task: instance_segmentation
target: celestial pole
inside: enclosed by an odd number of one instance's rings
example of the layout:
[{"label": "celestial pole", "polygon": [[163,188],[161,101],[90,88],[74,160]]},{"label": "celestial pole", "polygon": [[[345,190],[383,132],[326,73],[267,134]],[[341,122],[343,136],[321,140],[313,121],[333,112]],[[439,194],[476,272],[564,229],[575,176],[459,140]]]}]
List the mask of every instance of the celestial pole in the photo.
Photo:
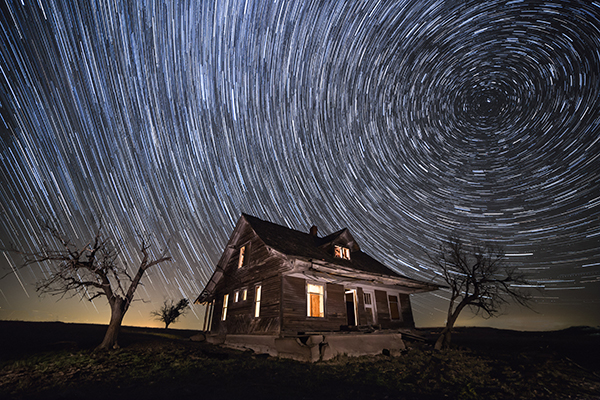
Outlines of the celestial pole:
[{"label": "celestial pole", "polygon": [[[168,243],[174,261],[150,272],[135,307],[141,322],[167,298],[195,298],[209,278],[241,212],[303,231],[316,224],[323,235],[348,227],[364,251],[403,274],[428,281],[434,274],[427,256],[442,239],[454,234],[470,241],[491,240],[505,246],[508,261],[529,273],[538,289],[534,299],[545,318],[533,316],[528,330],[574,324],[600,325],[600,1],[251,1],[0,1],[0,248],[16,245],[33,251],[43,242],[42,221],[52,221],[68,235],[82,241],[92,237],[99,217],[121,248],[122,261],[134,266],[139,257],[134,243],[137,233],[151,233],[157,250]],[[0,281],[0,319],[32,319],[57,318],[103,321],[105,305],[99,300],[66,306],[59,303],[45,304],[36,297],[34,283],[49,272],[41,265],[22,269]],[[442,324],[445,317],[444,291],[414,296],[412,302],[418,324]],[[0,272],[19,268],[18,259],[6,251],[0,259]]]}]

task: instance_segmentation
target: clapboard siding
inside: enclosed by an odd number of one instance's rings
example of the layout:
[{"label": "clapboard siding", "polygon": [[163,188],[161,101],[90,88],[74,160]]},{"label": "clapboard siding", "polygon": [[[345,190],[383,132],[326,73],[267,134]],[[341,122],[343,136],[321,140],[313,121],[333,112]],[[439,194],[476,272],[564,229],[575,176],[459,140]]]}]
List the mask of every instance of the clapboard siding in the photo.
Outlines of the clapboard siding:
[{"label": "clapboard siding", "polygon": [[[286,267],[288,261],[278,253],[271,251],[249,226],[245,226],[239,233],[237,242],[230,244],[232,249],[230,257],[225,264],[223,277],[215,288],[215,312],[213,316],[212,331],[223,334],[230,333],[279,333],[280,327],[280,310],[279,306],[281,297],[280,270]],[[261,284],[261,297],[260,314],[258,318],[254,318],[255,306],[255,287]],[[229,293],[229,303],[226,321],[221,321],[224,295]],[[238,268],[239,248],[246,245],[245,260],[243,267]],[[247,300],[235,302],[234,295],[236,291],[240,291],[240,297],[244,289],[248,291]]]},{"label": "clapboard siding", "polygon": [[[280,299],[280,278],[276,275],[270,277],[266,277],[260,281],[253,284],[248,290],[247,300],[235,302],[234,295],[234,291],[229,292],[229,303],[226,321],[221,321],[222,313],[224,292],[216,302],[215,308],[216,312],[213,318],[213,325],[218,333],[270,333],[274,334],[279,333],[280,321],[279,305]],[[259,317],[255,319],[255,289],[257,285],[261,285],[261,297]]]},{"label": "clapboard siding", "polygon": [[387,297],[387,292],[378,290],[375,290],[374,295],[375,293],[375,298],[377,313],[377,320],[379,325],[386,328],[388,324],[389,326],[390,318],[389,309]]},{"label": "clapboard siding", "polygon": [[285,276],[283,278],[283,308],[282,313],[283,317],[282,326],[282,331],[286,333],[294,333],[316,331],[335,331],[340,329],[340,326],[345,324],[346,316],[344,294],[344,287],[336,284],[329,284],[325,285],[324,301],[325,317],[321,318],[307,317],[307,302],[306,287],[307,281],[301,278]]},{"label": "clapboard siding", "polygon": [[343,285],[328,283],[326,287],[327,289],[325,312],[326,312],[326,316],[330,323],[332,329],[338,330],[342,324],[346,326],[347,322],[345,296],[345,290]]},{"label": "clapboard siding", "polygon": [[357,298],[358,320],[358,325],[367,325],[370,323],[368,319],[367,312],[365,309],[364,300],[364,292],[362,288],[358,286],[357,291]]}]

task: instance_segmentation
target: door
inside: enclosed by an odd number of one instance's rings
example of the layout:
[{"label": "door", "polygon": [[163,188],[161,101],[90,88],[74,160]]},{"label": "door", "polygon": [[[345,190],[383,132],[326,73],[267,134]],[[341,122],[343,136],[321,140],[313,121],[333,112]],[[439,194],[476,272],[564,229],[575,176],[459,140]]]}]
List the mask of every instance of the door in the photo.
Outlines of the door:
[{"label": "door", "polygon": [[356,318],[357,314],[356,305],[356,290],[352,289],[346,289],[345,292],[346,307],[347,315],[347,322],[348,326],[356,326],[357,324]]},{"label": "door", "polygon": [[366,292],[366,290],[363,294],[364,300],[364,304],[365,310],[367,314],[367,325],[373,325],[377,323],[375,310],[374,305],[374,295],[370,292]]}]

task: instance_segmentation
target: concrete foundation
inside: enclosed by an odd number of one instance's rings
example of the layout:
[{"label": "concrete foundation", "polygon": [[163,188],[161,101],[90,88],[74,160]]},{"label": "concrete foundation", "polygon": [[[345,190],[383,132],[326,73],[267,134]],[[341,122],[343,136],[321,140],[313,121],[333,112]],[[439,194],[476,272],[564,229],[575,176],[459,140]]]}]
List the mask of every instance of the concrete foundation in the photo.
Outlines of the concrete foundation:
[{"label": "concrete foundation", "polygon": [[307,335],[295,337],[280,337],[265,335],[227,335],[221,343],[213,338],[213,343],[240,350],[251,350],[257,353],[309,362],[315,362],[321,360],[328,360],[340,355],[356,356],[381,354],[384,350],[388,350],[391,354],[398,353],[406,348],[400,333],[375,333],[371,334],[351,333],[332,333],[321,335]]},{"label": "concrete foundation", "polygon": [[278,339],[274,336],[262,335],[226,335],[223,345],[230,348],[241,350],[251,350],[259,354],[268,354],[272,356],[277,356],[275,341]]}]

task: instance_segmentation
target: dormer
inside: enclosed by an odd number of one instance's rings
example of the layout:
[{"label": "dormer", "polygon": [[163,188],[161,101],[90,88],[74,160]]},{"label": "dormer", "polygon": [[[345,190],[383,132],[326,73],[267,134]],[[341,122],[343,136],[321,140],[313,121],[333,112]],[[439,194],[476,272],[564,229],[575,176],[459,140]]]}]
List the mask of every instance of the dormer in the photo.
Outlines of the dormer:
[{"label": "dormer", "polygon": [[361,250],[347,228],[341,230],[322,238],[319,238],[320,243],[319,248],[327,252],[332,257],[336,259],[352,261],[351,253]]}]

